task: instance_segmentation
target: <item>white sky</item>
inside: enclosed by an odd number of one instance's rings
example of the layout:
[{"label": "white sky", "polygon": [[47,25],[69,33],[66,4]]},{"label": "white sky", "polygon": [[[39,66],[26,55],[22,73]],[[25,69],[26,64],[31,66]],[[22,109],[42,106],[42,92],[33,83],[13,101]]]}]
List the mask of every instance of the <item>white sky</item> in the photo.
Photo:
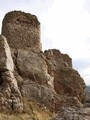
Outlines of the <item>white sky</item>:
[{"label": "white sky", "polygon": [[38,18],[41,23],[41,39],[43,46],[43,50],[53,48],[59,49],[62,53],[67,53],[72,58],[73,62],[73,67],[78,70],[81,75],[84,79],[87,85],[90,85],[90,0],[2,0],[4,1],[0,1],[0,24],[3,18],[6,13],[12,10],[20,10],[31,13],[37,15]]}]

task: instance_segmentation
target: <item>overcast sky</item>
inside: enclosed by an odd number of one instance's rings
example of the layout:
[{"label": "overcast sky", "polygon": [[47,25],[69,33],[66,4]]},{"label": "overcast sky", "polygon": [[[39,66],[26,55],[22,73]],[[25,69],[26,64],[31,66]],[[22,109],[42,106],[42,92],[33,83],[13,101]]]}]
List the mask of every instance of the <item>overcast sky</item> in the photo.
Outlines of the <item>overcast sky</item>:
[{"label": "overcast sky", "polygon": [[1,27],[2,20],[5,14],[10,11],[15,10],[20,10],[37,15],[38,18],[41,23],[41,38],[43,49],[43,50],[53,48],[59,49],[62,53],[67,53],[72,59],[73,63],[73,67],[77,70],[78,70],[80,74],[84,79],[87,85],[90,85],[90,0],[3,0],[1,1],[0,2],[0,25]]}]

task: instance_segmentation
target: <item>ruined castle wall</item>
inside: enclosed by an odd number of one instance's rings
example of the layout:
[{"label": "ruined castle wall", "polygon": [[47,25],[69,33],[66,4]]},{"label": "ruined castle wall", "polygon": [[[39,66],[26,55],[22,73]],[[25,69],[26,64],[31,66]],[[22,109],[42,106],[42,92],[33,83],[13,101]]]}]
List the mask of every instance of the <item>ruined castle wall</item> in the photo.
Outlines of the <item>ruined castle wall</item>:
[{"label": "ruined castle wall", "polygon": [[7,38],[8,44],[9,42],[10,47],[18,49],[18,48],[21,49],[28,50],[32,50],[37,51],[35,52],[41,51],[42,47],[41,49],[40,34],[40,23],[37,18],[37,17],[28,13],[26,13],[19,11],[14,11],[7,13],[4,18],[3,20],[2,27],[2,35],[3,35]]}]

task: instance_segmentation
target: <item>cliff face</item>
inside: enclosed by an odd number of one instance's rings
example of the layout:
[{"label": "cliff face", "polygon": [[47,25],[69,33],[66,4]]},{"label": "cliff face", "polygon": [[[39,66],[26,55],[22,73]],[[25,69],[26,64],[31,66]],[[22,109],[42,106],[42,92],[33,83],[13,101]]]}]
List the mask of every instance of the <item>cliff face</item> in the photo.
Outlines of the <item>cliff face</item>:
[{"label": "cliff face", "polygon": [[16,117],[16,119],[20,120],[19,117],[20,117],[24,120],[28,119],[31,120],[35,119],[36,120],[48,120],[55,112],[60,111],[60,110],[63,106],[76,107],[83,107],[83,103],[85,102],[85,92],[84,94],[85,85],[84,80],[83,80],[78,72],[72,68],[72,59],[66,54],[62,54],[59,50],[53,49],[47,50],[44,52],[41,51],[40,30],[40,24],[36,17],[36,16],[19,11],[13,11],[11,12],[6,14],[4,19],[3,21],[2,30],[2,34],[0,37],[0,75],[0,110],[7,113],[7,112],[12,113],[10,112],[18,113],[22,114],[22,118],[21,116]]}]

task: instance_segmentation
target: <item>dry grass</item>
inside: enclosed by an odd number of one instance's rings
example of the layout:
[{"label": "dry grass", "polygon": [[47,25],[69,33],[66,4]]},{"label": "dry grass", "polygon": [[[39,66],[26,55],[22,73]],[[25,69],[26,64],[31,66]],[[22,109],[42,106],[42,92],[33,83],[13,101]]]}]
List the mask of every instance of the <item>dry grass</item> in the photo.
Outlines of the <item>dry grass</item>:
[{"label": "dry grass", "polygon": [[14,114],[6,113],[8,114],[0,113],[0,120],[49,120],[49,119],[52,115],[54,113],[52,113],[48,110],[44,108],[41,108],[36,102],[28,101],[24,99],[24,109],[23,113],[19,114],[16,114],[12,113]]}]

